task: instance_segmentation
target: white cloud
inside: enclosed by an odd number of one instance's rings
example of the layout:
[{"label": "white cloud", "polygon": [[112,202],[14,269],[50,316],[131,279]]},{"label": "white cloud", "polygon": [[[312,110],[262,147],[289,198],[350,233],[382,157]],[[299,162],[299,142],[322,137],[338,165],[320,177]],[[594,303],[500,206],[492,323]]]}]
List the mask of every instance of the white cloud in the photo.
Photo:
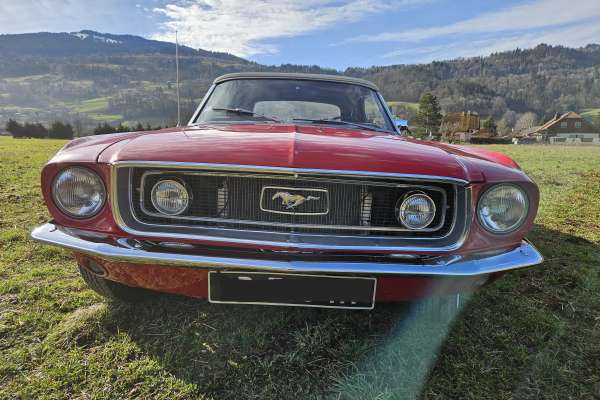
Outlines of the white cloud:
[{"label": "white cloud", "polygon": [[333,25],[358,21],[367,16],[406,4],[423,2],[425,0],[407,0],[391,2],[382,0],[245,0],[187,0],[180,4],[169,4],[154,10],[168,19],[162,25],[159,33],[152,36],[156,39],[173,41],[175,30],[178,30],[181,43],[197,48],[227,52],[246,57],[258,54],[277,52],[277,47],[264,41],[270,39],[295,36],[313,31],[327,28]]},{"label": "white cloud", "polygon": [[347,42],[411,42],[451,35],[499,32],[507,32],[549,27],[575,23],[600,17],[600,0],[538,0],[496,11],[485,13],[475,17],[447,25],[393,32],[386,32],[374,35],[364,35],[351,38]]},{"label": "white cloud", "polygon": [[406,47],[383,54],[382,58],[399,62],[403,62],[408,58],[413,62],[425,63],[435,60],[445,60],[463,57],[483,56],[498,52],[512,50],[518,48],[531,48],[543,43],[550,45],[561,45],[571,47],[577,47],[592,43],[597,43],[600,36],[600,25],[595,20],[575,26],[562,27],[521,34],[515,34],[499,37],[491,37],[475,40],[463,39],[442,45],[411,47]]}]

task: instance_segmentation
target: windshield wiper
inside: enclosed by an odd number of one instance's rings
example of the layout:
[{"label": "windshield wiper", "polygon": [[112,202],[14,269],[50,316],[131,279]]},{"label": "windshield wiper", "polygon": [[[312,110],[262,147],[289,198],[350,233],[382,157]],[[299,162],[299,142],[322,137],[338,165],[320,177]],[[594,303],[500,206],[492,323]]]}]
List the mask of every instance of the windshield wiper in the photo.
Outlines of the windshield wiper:
[{"label": "windshield wiper", "polygon": [[381,132],[392,133],[389,130],[365,124],[363,124],[347,121],[342,120],[341,117],[333,117],[335,118],[318,119],[294,118],[293,121],[304,121],[314,123],[332,124],[347,125],[357,127],[363,129]]},{"label": "windshield wiper", "polygon": [[279,123],[283,122],[275,118],[271,117],[249,110],[241,108],[234,108],[216,107],[212,107],[214,108],[210,108],[214,111],[222,111],[234,113],[241,115],[248,115],[260,118]]}]

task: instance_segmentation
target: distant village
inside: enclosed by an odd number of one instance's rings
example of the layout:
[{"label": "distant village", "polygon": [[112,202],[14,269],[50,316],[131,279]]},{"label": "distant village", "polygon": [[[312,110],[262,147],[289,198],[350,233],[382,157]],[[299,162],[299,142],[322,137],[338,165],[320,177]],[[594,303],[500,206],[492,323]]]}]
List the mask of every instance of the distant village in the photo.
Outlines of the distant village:
[{"label": "distant village", "polygon": [[[448,112],[443,115],[438,129],[432,129],[427,138],[451,143],[498,144],[508,143],[521,144],[593,144],[600,145],[600,129],[595,127],[577,112],[570,111],[555,115],[550,119],[538,125],[533,125],[512,130],[509,134],[499,135],[493,122],[485,124],[487,120],[494,119],[489,117],[485,119],[475,111],[465,111],[461,112]],[[419,128],[408,120],[402,110],[392,104],[390,108],[393,114],[397,116],[397,123],[401,130],[409,131],[409,134]]]},{"label": "distant village", "polygon": [[[515,132],[511,135],[504,137],[514,143],[527,143],[574,144],[591,143],[600,144],[600,132],[593,127],[589,122],[576,112],[570,111],[562,114],[555,114],[553,118],[538,126],[532,126]],[[481,120],[477,112],[468,112],[449,113],[444,116],[439,132],[440,137],[448,141],[475,142],[495,137],[495,133],[481,126]]]}]

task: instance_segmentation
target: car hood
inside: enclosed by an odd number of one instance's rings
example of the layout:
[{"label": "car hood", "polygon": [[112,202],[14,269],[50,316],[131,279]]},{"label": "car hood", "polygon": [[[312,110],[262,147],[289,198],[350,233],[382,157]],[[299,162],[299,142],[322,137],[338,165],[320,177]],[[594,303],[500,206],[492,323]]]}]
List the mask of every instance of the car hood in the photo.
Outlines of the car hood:
[{"label": "car hood", "polygon": [[246,125],[234,125],[191,128],[175,131],[133,136],[107,148],[100,156],[99,161],[110,163],[124,161],[142,161],[204,163],[312,169],[324,169],[398,173],[439,176],[470,180],[469,171],[456,155],[445,149],[389,134],[355,129],[275,124]]},{"label": "car hood", "polygon": [[454,178],[472,182],[501,179],[528,179],[520,170],[515,162],[504,154],[479,148],[450,145],[408,138],[386,133],[342,127],[327,127],[286,124],[240,124],[177,128],[173,128],[157,131],[110,135],[115,139],[92,139],[87,143],[78,144],[59,158],[77,158],[75,154],[89,154],[101,148],[96,154],[96,161],[106,163],[130,161],[183,162],[257,166],[398,173]]}]

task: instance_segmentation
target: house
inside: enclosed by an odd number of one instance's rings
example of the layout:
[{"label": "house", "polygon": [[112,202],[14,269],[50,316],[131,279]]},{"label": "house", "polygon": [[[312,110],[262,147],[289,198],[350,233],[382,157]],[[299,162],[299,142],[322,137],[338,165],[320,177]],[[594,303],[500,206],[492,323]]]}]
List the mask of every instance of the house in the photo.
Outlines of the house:
[{"label": "house", "polygon": [[466,112],[451,112],[447,113],[443,116],[439,131],[440,135],[447,140],[452,142],[456,141],[465,142],[469,142],[472,135],[477,134],[480,130],[480,116],[475,112],[468,111]]},{"label": "house", "polygon": [[520,138],[555,143],[596,143],[600,142],[600,133],[587,121],[580,115],[571,111],[560,115],[556,114],[553,118],[542,125],[527,128],[519,132],[517,136]]},{"label": "house", "polygon": [[440,127],[440,132],[472,132],[480,129],[480,118],[477,112],[466,111],[468,112],[452,112],[446,113],[443,117]]}]

